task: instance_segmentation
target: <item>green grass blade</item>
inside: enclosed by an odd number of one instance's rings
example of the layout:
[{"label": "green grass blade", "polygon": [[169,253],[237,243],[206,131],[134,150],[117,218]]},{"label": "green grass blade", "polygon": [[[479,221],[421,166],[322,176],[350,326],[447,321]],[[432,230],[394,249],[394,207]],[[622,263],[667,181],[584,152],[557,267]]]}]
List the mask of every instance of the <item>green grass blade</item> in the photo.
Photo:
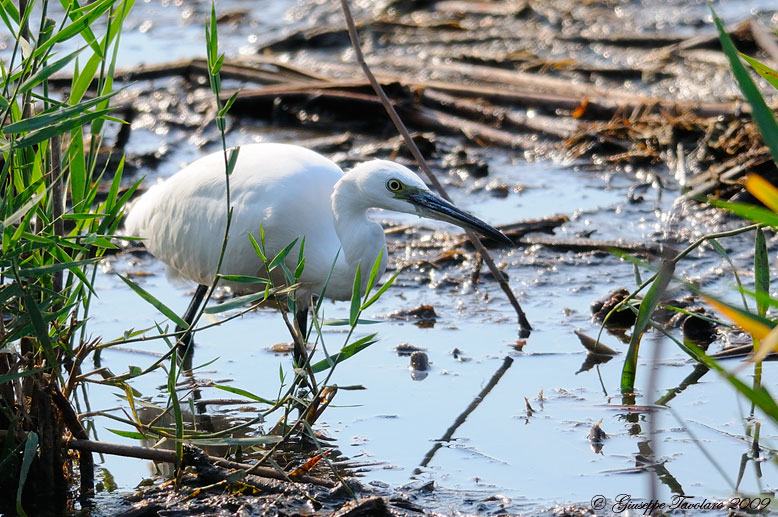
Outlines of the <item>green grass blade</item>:
[{"label": "green grass blade", "polygon": [[[102,66],[97,79],[102,79],[102,90],[98,93],[103,94],[109,92],[113,86],[113,79],[121,31],[124,21],[134,4],[134,0],[124,0],[111,12],[112,19],[105,36],[100,44],[101,49],[105,49],[106,55],[114,39],[116,40],[113,55],[106,74]],[[72,104],[81,101],[97,74],[98,68],[108,58],[96,52],[89,60],[77,78],[74,79],[69,101]],[[92,124],[91,134],[98,134],[102,128],[103,119],[98,119]],[[98,109],[103,109],[107,107],[107,101],[102,101]]]},{"label": "green grass blade", "polygon": [[28,314],[36,337],[42,350],[50,365],[54,365],[58,364],[52,346],[46,321],[38,305],[30,294],[26,293],[23,298],[25,302],[25,308]]},{"label": "green grass blade", "polygon": [[72,118],[79,115],[103,101],[108,99],[120,92],[122,90],[118,90],[105,95],[84,101],[76,105],[70,106],[61,106],[57,108],[52,108],[32,117],[27,118],[12,124],[5,125],[2,130],[3,134],[9,135],[23,132],[27,132],[51,126]]},{"label": "green grass blade", "polygon": [[660,269],[657,276],[641,302],[637,317],[623,365],[621,381],[621,390],[624,395],[634,393],[634,386],[636,375],[639,346],[644,333],[651,323],[651,318],[673,275],[675,264],[669,260],[665,260]]},{"label": "green grass blade", "polygon": [[726,251],[716,239],[710,239],[708,242],[727,262],[732,269],[735,280],[743,302],[743,307],[747,310],[749,310],[747,302],[745,297],[744,292],[743,286],[739,275],[737,269],[731,259],[729,255]]},{"label": "green grass blade", "polygon": [[729,202],[712,199],[708,199],[707,202],[712,205],[726,210],[738,216],[752,221],[758,223],[764,224],[773,227],[778,227],[778,214],[775,213],[763,207],[744,203],[739,203]]},{"label": "green grass blade", "polygon": [[[763,230],[760,228],[756,230],[754,260],[755,288],[756,292],[763,295],[768,295],[770,286],[769,258],[764,234]],[[768,305],[757,301],[757,311],[759,315],[765,317]]]},{"label": "green grass blade", "polygon": [[218,274],[219,278],[228,281],[240,283],[250,283],[261,284],[263,285],[268,283],[270,281],[268,279],[259,277],[244,275],[226,275]]},{"label": "green grass blade", "polygon": [[366,302],[362,306],[360,310],[363,311],[369,307],[377,301],[383,294],[394,282],[399,274],[397,271],[388,281],[384,283],[374,295]]},{"label": "green grass blade", "polygon": [[206,307],[203,312],[207,314],[217,314],[228,311],[241,308],[246,305],[258,301],[265,300],[265,292],[263,291],[258,293],[254,293],[233,298],[229,301]]},{"label": "green grass blade", "polygon": [[2,12],[4,16],[4,21],[7,17],[11,20],[6,20],[5,22],[9,31],[13,34],[13,24],[9,23],[13,21],[17,27],[20,22],[20,14],[17,7],[12,0],[0,0],[0,12]]},{"label": "green grass blade", "polygon": [[176,466],[181,467],[183,456],[183,438],[184,432],[183,417],[176,389],[176,384],[177,378],[176,369],[178,361],[178,349],[174,347],[170,363],[170,368],[167,385],[168,393],[173,410],[176,427],[175,426],[176,446]]},{"label": "green grass blade", "polygon": [[236,100],[241,90],[237,90],[239,91],[234,92],[230,97],[225,103],[223,107],[219,112],[219,117],[224,117],[230,109]]},{"label": "green grass blade", "polygon": [[357,353],[373,344],[377,341],[375,338],[377,334],[373,333],[358,340],[346,346],[339,352],[312,365],[311,368],[314,374],[324,371],[351,357]]},{"label": "green grass blade", "polygon": [[761,292],[757,293],[756,291],[747,289],[743,287],[739,287],[739,292],[743,295],[747,295],[752,297],[759,303],[763,304],[768,307],[778,308],[778,299],[773,298],[766,292]]},{"label": "green grass blade", "polygon": [[21,372],[9,373],[4,374],[0,375],[0,384],[1,384],[37,373],[48,370],[49,367],[45,368],[40,368]]},{"label": "green grass blade", "polygon": [[34,195],[18,209],[4,220],[2,222],[2,227],[7,228],[16,224],[27,215],[29,211],[33,209],[47,192],[41,192]]},{"label": "green grass blade", "polygon": [[240,147],[236,147],[229,151],[226,171],[227,175],[231,175],[236,165],[237,161],[239,155]]},{"label": "green grass blade", "polygon": [[109,428],[104,428],[108,431],[118,436],[131,439],[140,440],[148,439],[148,436],[138,432],[120,430]]},{"label": "green grass blade", "polygon": [[78,268],[84,265],[93,264],[99,261],[99,258],[96,258],[74,261],[66,263],[55,263],[51,265],[27,268],[20,268],[17,275],[21,278],[36,278],[45,275],[49,275],[60,271]]},{"label": "green grass blade", "polygon": [[15,283],[8,283],[0,286],[0,305],[4,304],[13,297],[18,297],[23,293],[22,289],[19,284]]},{"label": "green grass blade", "polygon": [[778,164],[778,126],[773,113],[767,105],[757,87],[742,62],[731,38],[724,28],[723,24],[711,6],[714,21],[718,30],[722,48],[729,60],[733,74],[742,92],[752,108],[752,117],[758,128],[760,133],[774,160]]},{"label": "green grass blade", "polygon": [[263,435],[265,436],[245,437],[233,437],[211,438],[194,438],[187,441],[197,446],[207,447],[209,446],[234,447],[238,446],[247,447],[262,445],[272,445],[283,440],[283,437],[275,435]]},{"label": "green grass blade", "polygon": [[[348,319],[329,319],[321,322],[321,326],[350,326],[352,322]],[[385,321],[379,320],[369,320],[360,318],[356,322],[357,325],[376,324],[382,323]]]},{"label": "green grass blade", "polygon": [[252,245],[256,253],[265,265],[266,263],[267,265],[267,258],[261,248],[259,244],[255,239],[251,233],[249,233],[249,238]]},{"label": "green grass blade", "polygon": [[115,205],[118,195],[119,189],[121,185],[121,180],[123,175],[125,160],[124,156],[122,156],[114,174],[109,190],[108,194],[104,203],[104,208],[101,212],[106,213],[111,211]]},{"label": "green grass blade", "polygon": [[113,233],[121,220],[121,213],[127,202],[140,185],[144,178],[140,178],[128,189],[125,192],[118,201],[114,203],[106,217],[102,221],[98,229],[97,228],[98,233]]},{"label": "green grass blade", "polygon": [[294,280],[297,281],[301,276],[304,270],[305,264],[305,260],[303,257],[303,259],[299,261],[295,270],[294,275]]},{"label": "green grass blade", "polygon": [[378,271],[380,267],[384,252],[385,248],[382,248],[375,260],[370,273],[367,284],[365,292],[365,301],[366,301],[375,284],[378,279]]},{"label": "green grass blade", "polygon": [[319,314],[326,292],[328,286],[331,279],[332,274],[336,265],[341,252],[342,248],[339,248],[334,258],[324,283],[322,289],[315,306],[314,313]]},{"label": "green grass blade", "polygon": [[172,310],[147,291],[141,287],[136,283],[128,278],[121,275],[117,275],[134,291],[143,299],[157,309],[161,313],[182,329],[186,329],[190,326]]},{"label": "green grass blade", "polygon": [[13,149],[20,149],[31,146],[50,139],[56,135],[61,134],[80,127],[98,118],[102,117],[116,109],[114,106],[110,108],[84,113],[71,119],[65,120],[53,125],[45,127],[27,134],[15,141],[13,145]]},{"label": "green grass blade", "polygon": [[361,293],[361,271],[360,264],[358,264],[353,282],[349,321],[351,326],[355,326],[360,311]]},{"label": "green grass blade", "polygon": [[25,80],[19,87],[19,93],[23,93],[29,91],[42,82],[48,79],[49,77],[63,68],[75,58],[85,47],[82,47],[49,65],[42,67],[34,74]]},{"label": "green grass blade", "polygon": [[22,506],[22,495],[24,486],[33,460],[36,455],[38,446],[38,435],[34,432],[29,432],[25,444],[17,492],[16,503],[16,509],[18,514],[23,517],[27,516]]},{"label": "green grass blade", "polygon": [[[274,294],[284,294],[292,291],[297,288],[300,284],[294,284],[290,286],[284,286],[271,289],[267,289],[264,291],[236,297],[226,302],[204,308],[203,312],[209,314],[216,314],[240,308],[248,304],[265,300],[270,296]],[[266,287],[269,288],[270,284],[266,282]]]},{"label": "green grass blade", "polygon": [[[87,42],[96,54],[102,55],[101,49],[90,27],[95,21],[107,11],[114,4],[115,0],[99,0],[88,5],[89,10],[81,12],[75,11],[71,11],[71,16],[72,22],[54,35],[44,43],[36,48],[32,56],[36,58],[40,57],[56,44],[69,39],[77,35],[82,36]],[[65,9],[68,7],[66,0],[61,0]]]},{"label": "green grass blade", "polygon": [[256,395],[242,389],[224,385],[212,385],[208,387],[213,387],[231,393],[248,398],[252,400],[273,406],[276,402]]},{"label": "green grass blade", "polygon": [[290,243],[280,252],[276,255],[267,267],[269,271],[274,269],[280,263],[285,260],[288,255],[296,244],[298,240],[297,238]]},{"label": "green grass blade", "polygon": [[747,61],[755,71],[775,88],[778,89],[778,72],[758,61],[740,52],[740,57]]},{"label": "green grass blade", "polygon": [[[137,413],[137,412],[133,390],[129,384],[123,382],[121,385],[125,392],[126,398],[130,407],[131,412],[134,419],[138,424],[142,423]],[[140,368],[136,367],[130,366],[130,378],[137,376],[141,374]]]},{"label": "green grass blade", "polygon": [[301,276],[304,270],[305,262],[304,253],[306,240],[304,235],[299,249],[297,262],[297,266],[294,273],[294,281],[296,282]]},{"label": "green grass blade", "polygon": [[206,25],[206,34],[207,54],[210,73],[213,74],[213,69],[218,51],[218,33],[217,20],[215,10],[215,2],[212,1],[212,6],[208,25]]},{"label": "green grass blade", "polygon": [[775,422],[778,422],[778,405],[773,397],[764,387],[752,388],[724,369],[717,361],[710,357],[701,349],[692,343],[687,343],[687,345],[698,361],[704,364],[711,369],[716,371],[727,379],[733,387],[758,407]]}]

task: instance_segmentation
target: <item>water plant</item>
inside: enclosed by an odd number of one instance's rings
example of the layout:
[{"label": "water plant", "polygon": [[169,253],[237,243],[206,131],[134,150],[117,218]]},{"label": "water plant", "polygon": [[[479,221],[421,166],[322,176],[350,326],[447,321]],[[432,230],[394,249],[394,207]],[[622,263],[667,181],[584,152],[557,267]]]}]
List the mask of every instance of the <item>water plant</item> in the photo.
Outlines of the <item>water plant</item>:
[{"label": "water plant", "polygon": [[[62,505],[67,494],[66,455],[62,447],[65,428],[75,437],[87,437],[71,403],[78,398],[82,363],[95,349],[97,342],[91,338],[87,328],[97,263],[103,255],[117,248],[111,241],[120,222],[124,207],[138,185],[122,186],[123,162],[101,152],[107,121],[122,122],[112,117],[109,101],[117,92],[112,85],[122,24],[133,5],[133,0],[102,0],[82,7],[74,2],[63,2],[64,13],[59,23],[49,18],[49,5],[21,2],[21,9],[5,0],[0,7],[0,19],[16,41],[9,62],[0,64],[0,153],[0,232],[2,239],[0,258],[0,424],[3,445],[0,449],[0,507],[21,514],[47,504]],[[48,83],[53,74],[68,69],[73,71],[69,93],[62,98],[54,94]],[[92,490],[91,454],[83,454],[81,484],[86,495]],[[86,44],[63,55],[60,49],[81,38]],[[52,498],[38,498],[36,493],[53,492]],[[102,182],[110,180],[107,192],[101,189]],[[95,33],[100,25],[105,31],[101,36]]]},{"label": "water plant", "polygon": [[[218,432],[206,433],[188,426],[185,416],[199,387],[180,382],[192,368],[190,352],[183,346],[187,336],[231,320],[271,300],[294,311],[296,282],[304,269],[304,241],[300,246],[294,272],[283,263],[297,242],[293,242],[276,256],[266,256],[263,233],[250,238],[268,273],[267,279],[214,275],[208,298],[223,278],[232,282],[265,282],[265,291],[201,308],[190,328],[175,312],[129,277],[122,277],[127,286],[181,330],[168,331],[164,321],[142,330],[128,330],[120,338],[108,341],[90,335],[89,320],[98,261],[118,248],[115,240],[125,207],[141,182],[123,182],[124,159],[107,155],[102,150],[110,124],[121,125],[108,101],[119,92],[113,85],[122,24],[132,7],[133,0],[101,0],[85,6],[65,1],[61,22],[50,20],[48,2],[44,0],[38,11],[32,2],[19,9],[9,1],[0,2],[0,18],[16,40],[10,63],[1,63],[0,134],[0,235],[0,442],[0,510],[25,514],[66,505],[70,469],[66,448],[78,448],[82,503],[94,493],[91,420],[79,418],[80,406],[88,403],[86,384],[95,383],[117,387],[124,395],[123,416],[101,409],[89,412],[126,425],[112,432],[123,437],[173,443],[176,465],[182,467],[185,445],[223,445],[236,448],[268,447],[255,465],[229,477],[232,484],[246,474],[262,472],[285,480],[305,473],[285,473],[274,465],[271,454],[295,435],[306,435],[315,448],[317,460],[326,459],[311,427],[330,403],[339,388],[330,382],[336,366],[376,341],[376,334],[354,337],[363,312],[380,298],[394,278],[377,287],[378,259],[369,272],[357,272],[347,321],[325,320],[320,296],[313,312],[313,324],[306,334],[298,331],[282,310],[299,358],[290,375],[280,370],[278,396],[263,398],[239,387],[219,385],[213,387],[267,405],[253,420]],[[215,10],[213,6],[206,30],[208,72],[217,108],[216,124],[221,135],[227,188],[239,149],[227,149],[225,116],[237,97],[222,98],[220,71],[225,55],[219,54]],[[126,372],[114,373],[99,366],[102,351],[121,344],[150,338],[167,344],[167,354],[144,369],[130,365]],[[166,381],[165,404],[157,404],[133,387],[136,379],[164,371]],[[280,409],[282,416],[271,434],[239,439],[233,435]],[[338,352],[328,353],[323,328],[329,325],[345,325],[350,329]],[[71,71],[72,81],[66,97],[58,98],[48,83],[53,74]],[[232,211],[228,194],[225,210],[227,225],[220,252],[223,258]],[[87,44],[62,56],[59,49],[80,37]],[[279,270],[285,285],[274,285],[270,273]],[[361,295],[361,275],[368,274],[367,291]],[[56,497],[40,499],[34,494],[53,490]],[[40,16],[37,31],[31,29],[33,13]],[[98,368],[84,373],[86,361],[93,361]],[[207,315],[210,323],[195,327],[202,315]],[[74,439],[65,441],[66,430]]]},{"label": "water plant", "polygon": [[[766,417],[778,423],[778,405],[773,395],[763,386],[761,361],[778,347],[778,333],[775,318],[768,314],[768,308],[778,306],[778,301],[769,295],[770,271],[764,228],[778,226],[778,189],[762,178],[753,174],[746,177],[744,187],[766,207],[712,199],[702,200],[753,222],[733,230],[705,235],[680,252],[664,257],[660,266],[653,268],[655,272],[610,313],[627,306],[637,311],[637,318],[623,366],[620,385],[625,404],[634,404],[639,347],[645,331],[652,327],[665,334],[699,365],[693,376],[695,382],[710,369],[718,372],[739,392],[751,402],[750,419],[754,418],[756,408],[760,409]],[[662,303],[662,296],[671,282],[676,282],[703,298],[707,303],[750,334],[753,340],[754,353],[750,359],[753,366],[753,379],[750,383],[738,378],[744,367],[729,370],[688,339],[678,340],[652,319],[655,311]],[[692,251],[707,242],[731,264],[731,260],[718,240],[750,232],[754,232],[754,289],[745,289],[735,271],[735,277],[743,305],[737,306],[709,293],[704,292],[697,286],[673,276],[678,263]],[[778,163],[778,123],[740,58],[749,63],[756,72],[774,87],[778,88],[778,73],[752,58],[738,52],[718,17],[713,13],[723,51],[728,57],[735,79],[751,107],[751,114],[775,162]],[[658,404],[667,404],[679,390],[672,391],[658,400]],[[628,304],[646,287],[647,292],[639,304]],[[748,432],[758,444],[758,429],[755,433],[749,426]],[[651,267],[640,261],[625,257],[637,264]],[[749,309],[748,298],[753,300],[755,309]]]}]

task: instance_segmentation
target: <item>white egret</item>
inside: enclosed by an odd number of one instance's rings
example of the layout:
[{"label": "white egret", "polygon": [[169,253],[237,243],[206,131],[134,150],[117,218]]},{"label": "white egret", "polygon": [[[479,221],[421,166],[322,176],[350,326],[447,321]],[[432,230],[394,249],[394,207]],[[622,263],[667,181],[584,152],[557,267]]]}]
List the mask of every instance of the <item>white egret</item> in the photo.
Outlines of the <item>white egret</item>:
[{"label": "white egret", "polygon": [[[432,193],[417,175],[402,165],[384,159],[365,162],[344,173],[335,163],[313,151],[295,145],[264,143],[241,146],[235,167],[230,177],[231,203],[234,208],[229,238],[221,269],[221,274],[261,276],[263,266],[248,237],[249,232],[259,240],[260,225],[264,230],[266,255],[271,258],[294,240],[305,238],[304,254],[305,262],[297,295],[299,311],[296,318],[304,333],[310,296],[320,293],[332,269],[325,296],[337,300],[346,300],[351,297],[357,265],[364,273],[369,272],[382,250],[378,279],[384,273],[387,261],[386,241],[381,225],[368,219],[367,211],[374,207],[438,219],[477,231],[493,239],[512,242],[501,232]],[[150,188],[131,208],[125,224],[127,234],[143,238],[148,251],[168,265],[169,273],[195,281],[200,285],[184,318],[190,324],[216,271],[226,224],[226,191],[223,152],[217,152],[197,160],[163,182]],[[263,290],[265,285],[226,282],[222,283],[239,292]],[[293,271],[297,264],[297,248],[287,256],[287,265]],[[363,274],[363,291],[368,276]]]}]

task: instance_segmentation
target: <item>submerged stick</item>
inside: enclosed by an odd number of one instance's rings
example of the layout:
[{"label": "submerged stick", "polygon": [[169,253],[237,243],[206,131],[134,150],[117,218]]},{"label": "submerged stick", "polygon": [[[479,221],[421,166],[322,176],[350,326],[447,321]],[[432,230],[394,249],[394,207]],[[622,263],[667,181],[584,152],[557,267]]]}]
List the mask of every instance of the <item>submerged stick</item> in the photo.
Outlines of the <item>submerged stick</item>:
[{"label": "submerged stick", "polygon": [[[48,390],[53,402],[60,411],[66,426],[74,436],[78,439],[88,440],[89,437],[87,432],[79,420],[72,406],[62,393],[55,381],[49,385]],[[81,498],[90,497],[94,495],[94,459],[91,451],[85,450],[81,450],[79,456],[80,488],[80,492]]]},{"label": "submerged stick", "polygon": [[461,414],[456,419],[443,435],[427,453],[420,464],[422,467],[427,466],[437,451],[442,447],[444,442],[448,442],[451,438],[456,430],[464,423],[469,415],[473,412],[496,385],[512,364],[513,360],[510,356],[506,356],[501,367],[497,370],[488,383]]},{"label": "submerged stick", "polygon": [[761,21],[756,18],[754,18],[749,21],[749,28],[756,44],[768,55],[773,66],[778,65],[778,44],[775,33],[763,25]]},{"label": "submerged stick", "polygon": [[429,88],[425,88],[418,93],[423,100],[438,106],[455,110],[458,114],[474,116],[480,119],[487,119],[491,121],[498,127],[510,126],[550,136],[555,138],[564,139],[572,137],[580,128],[579,121],[570,118],[550,117],[537,113],[530,117],[526,113],[506,107],[496,106],[485,102],[481,99],[475,100],[468,98],[456,96]]},{"label": "submerged stick", "polygon": [[524,245],[538,245],[550,248],[555,248],[567,251],[583,252],[594,251],[598,251],[609,252],[614,249],[632,254],[649,255],[661,255],[663,247],[659,245],[634,241],[610,240],[600,240],[588,238],[559,238],[555,237],[551,238],[543,236],[525,236],[518,242]]},{"label": "submerged stick", "polygon": [[[399,117],[390,100],[366,63],[352,15],[347,0],[341,0],[349,35],[357,60],[376,93],[381,100],[390,118],[402,136],[412,154],[441,197],[449,201],[451,200],[442,185],[437,179],[432,172],[415,143],[407,128]],[[466,232],[473,245],[484,260],[517,313],[521,337],[528,337],[532,328],[525,314],[511,289],[486,249],[474,232],[467,230]]]},{"label": "submerged stick", "polygon": [[[82,451],[87,451],[161,462],[175,463],[177,460],[176,451],[118,444],[82,439],[72,439],[67,442],[67,446],[72,449]],[[212,456],[206,456],[216,466],[238,470],[250,470],[252,474],[262,477],[288,482],[287,476],[283,473],[271,468],[240,463]],[[335,483],[326,479],[304,475],[296,478],[303,482],[330,488],[334,487]]]},{"label": "submerged stick", "polygon": [[405,111],[407,118],[417,125],[425,126],[437,131],[463,135],[470,140],[480,143],[486,143],[516,149],[528,149],[536,144],[517,134],[509,132],[427,107],[414,106]]}]

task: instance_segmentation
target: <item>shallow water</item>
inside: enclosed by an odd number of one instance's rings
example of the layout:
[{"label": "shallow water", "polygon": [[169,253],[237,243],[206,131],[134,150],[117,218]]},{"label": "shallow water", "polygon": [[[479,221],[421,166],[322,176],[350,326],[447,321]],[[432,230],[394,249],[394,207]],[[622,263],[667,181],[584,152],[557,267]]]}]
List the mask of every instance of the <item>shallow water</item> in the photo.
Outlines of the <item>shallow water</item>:
[{"label": "shallow water", "polygon": [[[396,486],[430,480],[450,491],[434,492],[424,505],[444,511],[494,511],[498,503],[485,500],[495,493],[507,495],[504,510],[532,512],[561,503],[584,504],[600,493],[612,501],[619,493],[649,499],[651,472],[634,469],[649,437],[658,461],[694,501],[732,497],[742,458],[751,448],[742,438],[748,406],[725,381],[711,373],[654,414],[656,434],[651,438],[645,413],[627,413],[618,394],[622,357],[578,374],[586,354],[572,331],[577,330],[596,337],[599,327],[590,320],[589,304],[615,288],[635,285],[630,264],[603,253],[578,253],[539,248],[518,248],[495,252],[496,262],[505,263],[514,289],[535,329],[522,351],[517,351],[516,317],[497,285],[485,279],[475,290],[468,284],[449,288],[412,285],[404,276],[366,316],[380,318],[397,310],[432,304],[439,317],[433,329],[393,320],[360,329],[356,337],[378,330],[380,341],[340,366],[332,380],[341,386],[364,385],[365,391],[340,391],[317,428],[332,436],[343,453],[357,462],[376,462],[361,472],[365,483]],[[630,203],[627,191],[640,181],[631,176],[607,171],[588,171],[551,163],[525,163],[520,155],[490,154],[490,177],[515,188],[504,200],[480,191],[453,190],[455,203],[495,225],[560,214],[572,218],[556,235],[572,237],[593,231],[592,238],[652,242],[671,229],[700,234],[707,230],[691,217],[685,224],[671,217],[676,192],[647,189],[643,203]],[[288,372],[291,358],[268,351],[269,346],[290,340],[277,311],[260,310],[197,335],[195,365],[217,360],[196,373],[197,380],[237,386],[271,399],[277,391],[279,366]],[[125,256],[105,263],[95,282],[99,296],[92,309],[89,331],[109,341],[130,328],[146,328],[164,318],[130,291],[114,273],[150,272],[134,280],[181,314],[192,288],[170,284],[159,261]],[[202,56],[202,24],[210,3],[138,2],[123,39],[120,66]],[[685,355],[672,343],[650,333],[644,340],[638,373],[639,403],[647,405],[678,384],[693,370]],[[228,55],[248,53],[278,30],[303,21],[284,15],[289,3],[229,1],[216,6],[223,13],[252,6],[264,13],[222,31],[222,48]],[[162,353],[167,347],[157,341],[127,345],[136,351],[106,350],[102,364],[117,374],[153,363],[155,357],[138,351]],[[498,384],[424,467],[419,467],[425,455],[504,363],[505,356],[514,360]],[[705,272],[717,267],[729,269],[710,249],[682,264],[690,276],[707,278],[706,289],[732,298],[732,276],[710,280]],[[107,456],[101,465],[113,474],[121,490],[129,490],[150,473],[139,461]],[[759,476],[750,461],[738,489],[751,495],[775,490],[778,479],[774,461],[768,461]],[[412,380],[408,358],[398,356],[393,349],[400,342],[425,348],[433,365],[424,380]],[[202,153],[185,141],[174,147],[147,181],[166,176]],[[230,134],[230,145],[257,140],[288,140],[312,135],[247,127]],[[165,373],[159,372],[131,382],[144,395],[164,404]],[[89,385],[91,410],[125,406],[114,388]],[[753,9],[773,7],[772,2],[718,2],[719,14],[735,21]],[[591,425],[600,420],[608,438],[600,455],[592,451],[587,437]],[[133,443],[106,430],[122,426],[106,418],[94,419],[100,440]],[[159,146],[155,135],[140,131],[130,141],[130,149]],[[378,213],[392,221],[450,230],[446,224]],[[251,418],[252,412],[229,406],[215,412],[231,421]],[[778,428],[764,421],[760,443],[775,448]],[[647,393],[654,348],[660,347],[655,393]],[[325,303],[326,317],[345,317],[349,311],[345,303]],[[337,350],[345,335],[332,329],[325,335],[330,351]],[[734,248],[750,249],[752,236],[722,242]],[[658,500],[669,502],[672,482],[659,485]],[[605,333],[604,343],[623,352],[627,346]],[[454,272],[445,270],[428,275],[433,286]],[[764,379],[775,379],[776,363],[765,363]],[[204,388],[203,398],[223,398],[226,392]],[[456,347],[470,360],[458,360],[449,352]],[[668,19],[662,9],[652,10],[658,21]],[[681,10],[708,9],[702,1]],[[525,396],[536,411],[528,417]],[[747,271],[747,256],[738,263]]]},{"label": "shallow water", "polygon": [[[394,311],[431,303],[439,316],[434,328],[420,328],[410,322],[389,321],[360,329],[356,337],[378,330],[380,341],[339,367],[332,381],[340,385],[364,385],[365,391],[340,391],[317,427],[334,438],[345,455],[358,462],[378,462],[363,472],[364,481],[397,485],[434,479],[441,487],[462,491],[425,502],[443,510],[478,501],[498,492],[510,498],[509,511],[539,510],[557,503],[587,503],[595,495],[649,497],[649,473],[635,471],[638,448],[649,438],[645,412],[629,416],[617,397],[622,357],[576,375],[586,355],[572,331],[578,329],[595,337],[599,327],[590,321],[589,304],[613,288],[635,285],[631,266],[611,256],[519,249],[496,253],[495,260],[507,263],[512,285],[535,329],[521,353],[512,348],[518,339],[514,313],[495,284],[483,282],[474,293],[470,288],[392,287],[367,317],[380,317]],[[503,181],[530,186],[520,195],[482,201],[478,195],[455,195],[458,204],[497,224],[532,217],[579,213],[566,227],[567,233],[596,228],[596,238],[651,240],[672,205],[673,193],[648,191],[644,203],[629,204],[626,193],[635,180],[538,164],[496,162],[491,172]],[[730,497],[747,444],[736,439],[744,435],[745,404],[721,378],[710,373],[699,383],[679,395],[669,409],[657,409],[654,453],[687,494],[710,499]],[[290,340],[277,312],[261,310],[198,335],[195,365],[219,359],[195,375],[200,381],[211,380],[270,397],[278,390],[278,367],[288,370],[290,359],[266,350],[271,345]],[[92,331],[107,338],[118,335],[129,326],[142,327],[162,319],[151,306],[142,303],[112,274],[100,274],[96,285],[101,298],[93,310]],[[660,347],[661,368],[656,381],[657,392],[640,397],[639,404],[647,404],[682,381],[693,369],[675,345],[650,334],[644,339],[637,388],[646,390],[654,347]],[[144,287],[179,312],[186,308],[188,290],[170,286],[159,263],[150,259],[131,265],[121,258],[112,265],[116,271],[151,271],[154,275],[137,279]],[[423,469],[418,467],[429,450],[501,366],[507,355],[515,360],[499,383]],[[422,381],[412,380],[407,357],[399,357],[392,349],[401,342],[425,348],[433,365]],[[750,464],[739,489],[749,495],[771,490],[778,479],[774,464],[767,462],[759,480]],[[131,487],[146,475],[137,462],[106,457],[106,464],[122,487]],[[130,365],[145,366],[155,358],[125,352],[105,351],[104,364],[118,374]],[[601,455],[593,452],[587,439],[591,425],[600,420],[608,436]],[[90,387],[92,408],[117,405],[110,388]],[[137,381],[132,385],[148,397],[165,384],[164,373]],[[348,307],[343,303],[326,303],[325,317],[347,317]],[[694,270],[720,265],[720,258],[709,255],[693,260]],[[761,443],[769,447],[776,437],[775,426],[764,422]],[[325,337],[330,351],[337,349],[345,334],[329,331]],[[623,352],[627,347],[606,333],[604,343]],[[160,343],[144,343],[133,348],[161,352]],[[224,392],[206,388],[202,398],[223,398]],[[252,415],[227,407],[224,414],[245,419]],[[765,364],[765,379],[775,376],[775,363]],[[671,490],[662,484],[659,498],[669,502]],[[457,360],[449,352],[458,347],[469,360]],[[117,425],[97,418],[98,429]],[[102,430],[101,439],[123,441]],[[536,412],[527,417],[525,396]],[[729,279],[715,283],[717,290],[727,287]],[[721,466],[721,474],[703,450]],[[748,247],[750,236],[739,243]],[[542,389],[544,401],[535,400]]]}]

